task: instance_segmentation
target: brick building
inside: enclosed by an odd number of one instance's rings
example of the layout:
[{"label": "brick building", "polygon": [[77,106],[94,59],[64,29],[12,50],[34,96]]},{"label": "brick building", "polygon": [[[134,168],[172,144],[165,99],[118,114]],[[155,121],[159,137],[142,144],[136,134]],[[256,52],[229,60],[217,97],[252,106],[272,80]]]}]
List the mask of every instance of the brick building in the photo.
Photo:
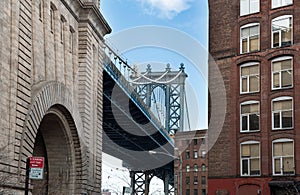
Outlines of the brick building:
[{"label": "brick building", "polygon": [[[209,194],[295,194],[298,187],[300,168],[300,131],[300,112],[299,108],[300,102],[300,66],[299,62],[300,56],[300,1],[294,0],[209,0],[209,51],[214,61],[210,59],[210,68],[215,61],[222,76],[226,93],[226,111],[225,118],[221,132],[216,142],[209,152]],[[216,79],[215,71],[209,70],[209,83],[210,89],[214,94]],[[214,104],[212,98],[210,104],[211,108]],[[210,109],[214,111],[218,109]]]},{"label": "brick building", "polygon": [[[175,144],[178,151],[180,155],[178,160],[175,163],[175,187],[177,194],[196,195],[207,195],[207,175],[208,171],[207,158],[206,152],[207,154],[206,130],[196,130],[198,131],[177,132],[175,138]],[[180,158],[182,163],[180,165]]]}]

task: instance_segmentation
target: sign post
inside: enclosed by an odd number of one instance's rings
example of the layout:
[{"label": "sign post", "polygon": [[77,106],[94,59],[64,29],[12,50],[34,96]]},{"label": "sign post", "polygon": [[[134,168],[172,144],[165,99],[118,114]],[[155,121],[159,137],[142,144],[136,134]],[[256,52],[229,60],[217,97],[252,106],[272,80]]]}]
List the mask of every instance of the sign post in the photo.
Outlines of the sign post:
[{"label": "sign post", "polygon": [[28,195],[29,189],[29,179],[43,179],[44,160],[44,157],[28,157],[26,160],[26,170],[25,187],[25,195]]},{"label": "sign post", "polygon": [[30,179],[43,179],[44,160],[44,157],[30,157],[29,160],[29,167],[30,171],[29,176]]}]

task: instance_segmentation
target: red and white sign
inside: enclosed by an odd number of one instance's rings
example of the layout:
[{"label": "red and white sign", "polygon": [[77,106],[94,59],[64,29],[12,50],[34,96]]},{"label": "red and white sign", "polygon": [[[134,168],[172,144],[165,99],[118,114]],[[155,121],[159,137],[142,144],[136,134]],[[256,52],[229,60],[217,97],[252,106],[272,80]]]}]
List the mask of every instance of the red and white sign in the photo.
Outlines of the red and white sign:
[{"label": "red and white sign", "polygon": [[30,171],[29,176],[30,179],[43,179],[43,175],[44,161],[44,157],[29,157],[29,167]]}]

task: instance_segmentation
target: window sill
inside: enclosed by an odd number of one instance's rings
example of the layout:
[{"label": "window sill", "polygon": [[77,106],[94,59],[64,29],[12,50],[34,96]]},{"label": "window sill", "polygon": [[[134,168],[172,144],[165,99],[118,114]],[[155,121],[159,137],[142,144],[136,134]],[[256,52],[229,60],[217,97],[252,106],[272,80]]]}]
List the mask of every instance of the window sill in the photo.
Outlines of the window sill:
[{"label": "window sill", "polygon": [[240,133],[253,133],[260,132],[260,130],[253,130],[249,131],[240,131]]},{"label": "window sill", "polygon": [[281,131],[290,130],[294,130],[294,127],[290,127],[288,128],[279,128],[273,129],[272,127],[272,131]]}]

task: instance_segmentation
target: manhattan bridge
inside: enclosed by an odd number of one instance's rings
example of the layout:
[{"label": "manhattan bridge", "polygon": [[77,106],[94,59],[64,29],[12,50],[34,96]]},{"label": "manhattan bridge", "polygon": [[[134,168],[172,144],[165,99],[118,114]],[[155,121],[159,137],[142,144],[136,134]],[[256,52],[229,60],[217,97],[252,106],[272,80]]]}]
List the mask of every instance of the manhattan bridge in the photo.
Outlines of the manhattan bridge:
[{"label": "manhattan bridge", "polygon": [[170,64],[166,65],[165,70],[161,71],[153,71],[150,64],[147,65],[146,71],[142,72],[135,65],[131,66],[116,53],[111,47],[106,44],[104,48],[106,55],[104,62],[104,85],[103,94],[104,103],[103,110],[104,114],[103,127],[105,134],[103,137],[103,151],[122,160],[126,166],[130,171],[132,194],[148,194],[151,179],[156,176],[164,181],[164,194],[173,194],[175,185],[174,180],[174,160],[178,160],[174,153],[174,142],[173,137],[177,131],[182,131],[184,123],[184,109],[187,109],[186,103],[185,82],[187,75],[184,70],[184,65],[180,64],[179,70],[175,71],[170,68]]}]

